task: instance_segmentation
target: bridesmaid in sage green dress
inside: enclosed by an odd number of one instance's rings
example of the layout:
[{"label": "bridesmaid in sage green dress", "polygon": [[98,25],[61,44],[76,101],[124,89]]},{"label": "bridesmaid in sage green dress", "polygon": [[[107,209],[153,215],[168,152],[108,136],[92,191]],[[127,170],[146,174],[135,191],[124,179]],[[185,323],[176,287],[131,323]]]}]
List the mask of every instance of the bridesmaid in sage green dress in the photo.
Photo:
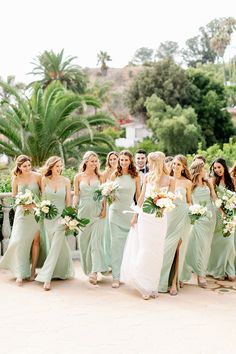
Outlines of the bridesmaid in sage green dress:
[{"label": "bridesmaid in sage green dress", "polygon": [[[221,213],[217,210],[217,221],[212,244],[210,257],[208,267],[208,274],[214,277],[214,278],[223,280],[227,277],[232,282],[235,278],[235,255],[234,232],[228,237],[224,237],[222,234],[222,218]],[[230,175],[227,167],[226,162],[223,158],[218,158],[211,164],[211,172],[213,176],[212,180],[215,187],[223,188],[224,187],[229,190],[235,191],[234,185],[234,181]]]},{"label": "bridesmaid in sage green dress", "polygon": [[[235,192],[236,190],[236,162],[235,162],[230,172],[230,174],[233,180],[234,184]],[[235,227],[234,236],[234,241],[235,251],[236,249],[236,229]],[[235,263],[234,261],[235,267],[235,273],[236,271],[236,255],[235,258]]]},{"label": "bridesmaid in sage green dress", "polygon": [[[29,205],[28,207],[18,206],[15,211],[14,221],[9,246],[0,263],[0,268],[9,269],[16,279],[17,285],[22,286],[23,280],[29,278],[33,280],[35,275],[35,269],[37,264],[39,252],[39,240],[40,236],[39,231],[39,225],[35,220],[33,213],[24,216],[24,211],[27,209],[32,212],[33,205]],[[32,171],[31,160],[27,155],[20,155],[16,160],[16,166],[13,172],[12,187],[12,196],[15,197],[20,192],[24,193],[27,188],[35,194],[39,196],[41,187],[41,175]],[[30,258],[32,258],[32,265],[30,270]]]},{"label": "bridesmaid in sage green dress", "polygon": [[61,158],[56,156],[51,156],[46,162],[44,169],[44,176],[42,182],[42,191],[44,199],[50,200],[58,209],[58,214],[53,220],[45,219],[44,222],[45,234],[48,246],[48,252],[47,257],[43,266],[39,272],[35,280],[44,283],[44,290],[50,290],[51,286],[51,279],[55,278],[64,279],[71,279],[74,275],[74,269],[69,245],[65,236],[65,230],[64,226],[60,224],[61,213],[65,207],[70,205],[71,193],[70,180],[61,175],[63,164]]},{"label": "bridesmaid in sage green dress", "polygon": [[203,288],[207,287],[206,277],[208,261],[210,254],[212,240],[216,221],[216,216],[215,207],[213,203],[216,199],[216,195],[214,191],[214,188],[210,180],[205,180],[206,173],[203,161],[198,159],[192,163],[190,170],[192,178],[192,204],[204,204],[208,210],[208,215],[200,217],[193,225],[189,236],[189,240],[183,270],[181,277],[181,281],[189,281],[191,278],[191,272],[197,273],[198,278],[198,285]]},{"label": "bridesmaid in sage green dress", "polygon": [[181,155],[176,155],[173,160],[170,169],[170,175],[174,177],[175,181],[175,193],[180,196],[175,201],[176,208],[167,214],[167,233],[165,239],[163,265],[162,264],[161,276],[159,286],[159,292],[167,292],[169,288],[170,295],[177,295],[178,283],[178,278],[182,271],[187,247],[190,228],[190,220],[188,215],[189,205],[191,202],[191,189],[192,185],[190,173],[188,169],[186,156]]},{"label": "bridesmaid in sage green dress", "polygon": [[75,190],[73,205],[78,207],[78,214],[79,218],[88,218],[90,222],[78,235],[81,266],[85,274],[89,276],[89,282],[94,285],[96,285],[98,280],[96,275],[100,272],[105,274],[108,270],[108,266],[106,263],[104,251],[104,231],[105,227],[106,205],[105,201],[94,201],[94,193],[104,181],[99,172],[99,163],[98,156],[93,151],[89,151],[84,154],[80,169],[81,172],[76,175],[74,181],[74,192]]},{"label": "bridesmaid in sage green dress", "polygon": [[[107,207],[106,213],[106,217],[104,235],[104,247],[105,259],[106,263],[110,268],[111,266],[111,236],[110,229],[109,224],[110,226],[109,219],[109,206],[107,203],[106,209]],[[112,151],[108,153],[106,160],[106,168],[102,176],[105,181],[109,181],[111,179],[111,175],[116,171],[118,163],[118,154],[116,151]]]},{"label": "bridesmaid in sage green dress", "polygon": [[128,213],[124,214],[123,211],[127,210],[131,210],[130,207],[134,201],[134,195],[137,201],[140,194],[140,178],[137,170],[134,164],[132,154],[128,150],[120,151],[117,170],[111,177],[111,179],[119,184],[119,188],[117,192],[117,199],[110,205],[109,215],[111,238],[111,261],[113,281],[112,286],[114,288],[118,288],[120,284],[120,270],[126,241],[131,225],[132,214]]}]

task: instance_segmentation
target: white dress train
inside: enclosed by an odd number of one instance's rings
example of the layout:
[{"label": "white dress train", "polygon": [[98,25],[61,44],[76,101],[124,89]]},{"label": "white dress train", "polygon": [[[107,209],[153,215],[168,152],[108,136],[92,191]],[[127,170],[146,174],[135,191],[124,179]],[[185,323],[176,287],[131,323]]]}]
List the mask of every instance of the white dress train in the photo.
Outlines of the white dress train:
[{"label": "white dress train", "polygon": [[[167,217],[165,213],[163,217],[158,218],[153,214],[149,214],[145,213],[141,210],[138,217],[138,222],[136,226],[130,230],[126,244],[121,269],[121,281],[130,286],[137,289],[142,295],[156,296],[158,292],[158,288],[163,259],[165,237],[167,229]],[[149,197],[150,185],[148,183],[145,197]]]}]

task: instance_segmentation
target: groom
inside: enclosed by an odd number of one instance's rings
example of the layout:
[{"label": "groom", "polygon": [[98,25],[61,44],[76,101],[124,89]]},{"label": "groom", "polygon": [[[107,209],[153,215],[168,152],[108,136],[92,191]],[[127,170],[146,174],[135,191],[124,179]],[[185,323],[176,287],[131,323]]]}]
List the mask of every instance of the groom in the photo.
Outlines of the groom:
[{"label": "groom", "polygon": [[145,150],[141,149],[140,149],[136,151],[135,156],[135,161],[137,169],[138,169],[141,180],[141,186],[142,186],[144,179],[145,176],[149,171],[147,164],[147,154]]}]

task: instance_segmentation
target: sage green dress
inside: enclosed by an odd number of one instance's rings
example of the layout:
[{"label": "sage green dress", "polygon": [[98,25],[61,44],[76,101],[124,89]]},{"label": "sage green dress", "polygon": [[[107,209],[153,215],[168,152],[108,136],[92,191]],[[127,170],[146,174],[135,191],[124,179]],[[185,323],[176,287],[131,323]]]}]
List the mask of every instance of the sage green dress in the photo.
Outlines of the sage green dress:
[{"label": "sage green dress", "polygon": [[197,186],[192,193],[192,204],[199,204],[204,203],[211,215],[206,216],[202,217],[196,221],[193,225],[189,236],[189,240],[183,269],[182,274],[180,278],[183,281],[189,281],[191,278],[191,272],[195,273],[201,277],[205,277],[207,272],[207,268],[208,262],[210,256],[211,246],[216,220],[216,210],[211,198],[210,189],[206,186]]},{"label": "sage green dress", "polygon": [[[15,212],[14,220],[10,239],[8,248],[6,252],[2,258],[0,262],[0,268],[6,269],[10,270],[15,278],[25,279],[30,277],[31,273],[30,265],[31,261],[31,251],[32,243],[35,237],[36,233],[40,231],[40,225],[35,220],[33,213],[31,213],[28,215],[24,215],[24,210],[22,206],[17,206]],[[40,191],[37,182],[32,182],[26,185],[18,185],[18,192],[24,193],[26,189],[31,190],[34,194],[39,195]],[[42,254],[42,247],[40,250]],[[39,257],[42,258],[42,255]]]},{"label": "sage green dress", "polygon": [[130,228],[130,223],[133,216],[130,212],[125,214],[122,212],[126,210],[131,210],[130,208],[134,201],[134,195],[136,190],[136,186],[135,179],[128,175],[124,175],[117,177],[115,181],[119,184],[119,188],[117,192],[117,199],[111,204],[109,212],[109,216],[111,237],[111,262],[113,279],[119,280],[120,276],[120,271],[123,255],[125,245],[126,241]]},{"label": "sage green dress", "polygon": [[227,276],[234,277],[235,275],[235,251],[234,236],[234,232],[228,237],[224,237],[222,234],[222,219],[219,209],[216,213],[217,217],[211,249],[210,257],[208,265],[208,274],[215,278],[219,278]]},{"label": "sage green dress", "polygon": [[101,218],[100,215],[102,208],[102,203],[93,199],[95,190],[99,188],[100,184],[100,180],[94,180],[90,185],[83,181],[80,182],[80,197],[78,211],[78,218],[87,218],[91,221],[87,226],[80,231],[78,235],[79,243],[80,259],[82,268],[85,274],[88,275],[95,272],[108,272],[108,267],[106,264],[104,250],[104,240],[105,218]]},{"label": "sage green dress", "polygon": [[60,219],[62,211],[65,207],[66,187],[65,185],[60,188],[55,192],[47,183],[46,185],[44,194],[44,198],[51,201],[58,209],[58,214],[55,218],[51,220],[45,219],[44,224],[45,236],[47,241],[48,247],[48,252],[47,257],[41,270],[39,270],[38,274],[35,280],[41,282],[49,282],[52,278],[67,279],[74,277],[74,269],[72,260],[71,251],[66,238],[65,233],[64,225],[60,224]]},{"label": "sage green dress", "polygon": [[109,208],[110,208],[108,204],[107,203],[106,210],[105,226],[104,231],[104,243],[103,241],[104,248],[105,262],[107,265],[107,266],[111,267],[111,234],[110,230],[109,213]]},{"label": "sage green dress", "polygon": [[183,240],[179,249],[179,265],[178,274],[180,275],[182,272],[184,262],[186,253],[191,224],[190,223],[190,219],[188,215],[189,208],[186,199],[186,189],[182,187],[176,188],[176,193],[180,193],[182,195],[182,199],[177,198],[175,202],[176,208],[167,214],[167,231],[165,239],[164,250],[164,255],[159,286],[159,292],[167,292],[169,287],[171,286],[172,280],[175,272],[175,268],[174,264],[176,251],[178,244],[179,240]]}]

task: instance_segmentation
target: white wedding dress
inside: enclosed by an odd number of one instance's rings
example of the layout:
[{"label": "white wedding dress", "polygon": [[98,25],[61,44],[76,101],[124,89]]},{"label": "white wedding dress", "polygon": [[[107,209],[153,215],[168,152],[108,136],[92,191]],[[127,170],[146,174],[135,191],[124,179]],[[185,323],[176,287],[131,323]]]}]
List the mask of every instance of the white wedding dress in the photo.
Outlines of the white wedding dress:
[{"label": "white wedding dress", "polygon": [[[154,216],[156,215],[144,213],[141,208],[140,210],[137,223],[135,227],[130,230],[126,243],[121,269],[121,281],[137,289],[142,295],[149,296],[157,296],[164,251],[164,244],[167,227],[167,218],[166,214],[160,218]],[[151,185],[147,182],[145,197],[146,198],[150,196]],[[166,189],[169,187],[165,187],[160,190]]]}]

